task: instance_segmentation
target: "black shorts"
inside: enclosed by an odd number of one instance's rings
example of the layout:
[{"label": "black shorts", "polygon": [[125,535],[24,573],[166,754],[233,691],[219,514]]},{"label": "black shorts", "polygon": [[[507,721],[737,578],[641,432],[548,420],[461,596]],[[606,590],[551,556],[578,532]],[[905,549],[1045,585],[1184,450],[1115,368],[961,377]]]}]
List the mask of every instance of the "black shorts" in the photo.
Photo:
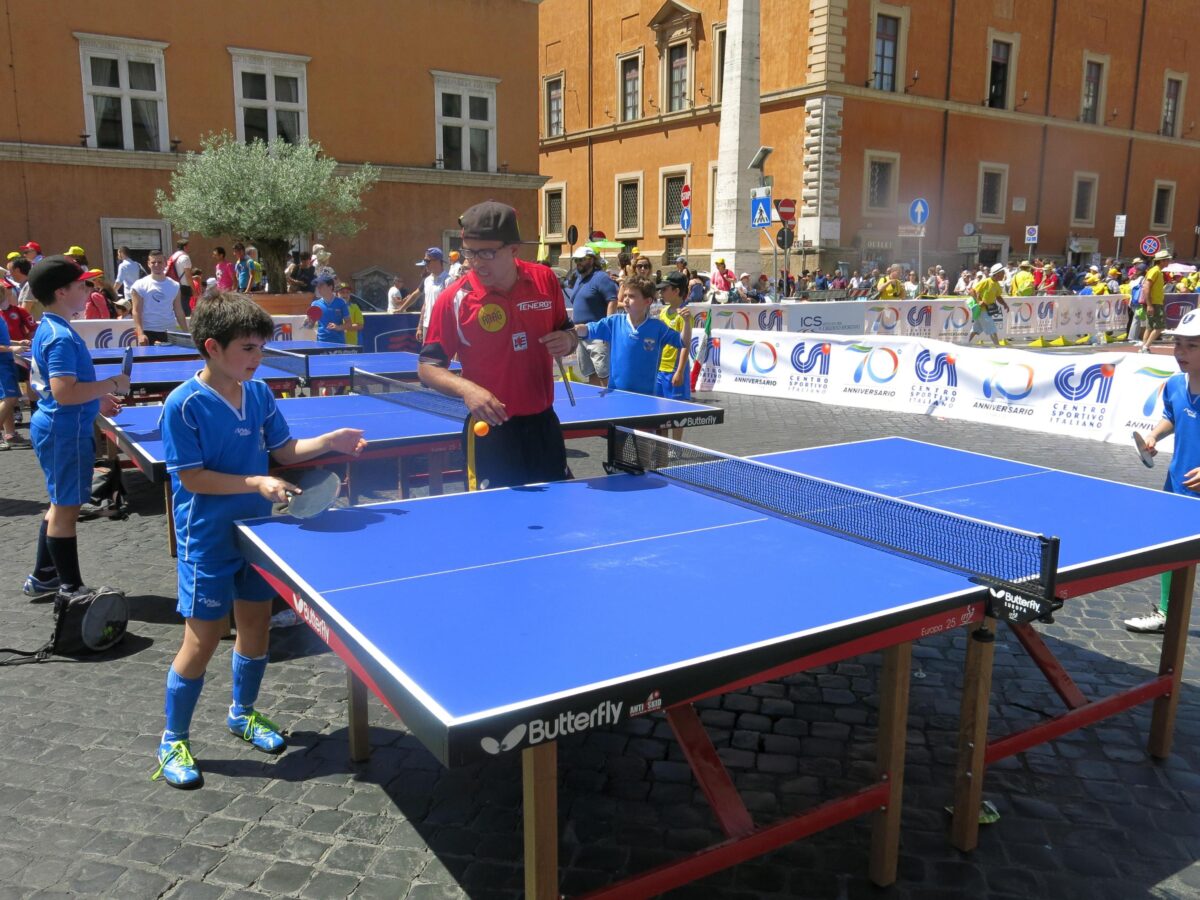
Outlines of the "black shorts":
[{"label": "black shorts", "polygon": [[192,310],[191,300],[193,292],[190,283],[186,283],[182,281],[180,283],[180,293],[182,306],[186,313]]},{"label": "black shorts", "polygon": [[514,486],[564,480],[572,477],[566,461],[565,443],[557,415],[552,407],[538,414],[512,417],[501,426],[491,428],[486,437],[477,437],[470,426],[470,419],[464,426],[464,444],[466,451],[466,477],[468,490]]},{"label": "black shorts", "polygon": [[168,343],[168,331],[158,331],[144,330],[143,333],[151,344],[164,344]]}]

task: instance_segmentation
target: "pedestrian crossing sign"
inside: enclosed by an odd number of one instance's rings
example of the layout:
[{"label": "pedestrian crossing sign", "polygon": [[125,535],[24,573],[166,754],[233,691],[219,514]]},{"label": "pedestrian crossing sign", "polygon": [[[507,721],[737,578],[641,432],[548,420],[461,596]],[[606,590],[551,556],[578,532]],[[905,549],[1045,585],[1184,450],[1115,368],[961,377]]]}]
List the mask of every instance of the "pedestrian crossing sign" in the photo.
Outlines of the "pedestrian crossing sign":
[{"label": "pedestrian crossing sign", "polygon": [[766,228],[770,226],[771,222],[771,199],[768,194],[767,196],[755,196],[751,198],[751,223],[753,228]]}]

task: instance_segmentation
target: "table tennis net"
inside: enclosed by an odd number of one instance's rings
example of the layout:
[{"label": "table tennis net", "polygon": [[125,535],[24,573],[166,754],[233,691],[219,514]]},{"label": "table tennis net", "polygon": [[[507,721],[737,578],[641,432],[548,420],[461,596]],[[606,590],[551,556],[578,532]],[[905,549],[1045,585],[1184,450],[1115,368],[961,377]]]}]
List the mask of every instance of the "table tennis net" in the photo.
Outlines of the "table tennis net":
[{"label": "table tennis net", "polygon": [[192,349],[196,347],[193,335],[187,332],[167,331],[167,338],[170,345]]},{"label": "table tennis net", "polygon": [[635,473],[653,472],[671,481],[744,504],[829,533],[965,575],[978,582],[1022,594],[1032,594],[1048,600],[1053,598],[1057,565],[1058,539],[982,521],[751,460],[732,456],[621,427],[610,434],[609,467]]},{"label": "table tennis net", "polygon": [[374,396],[384,401],[462,422],[468,413],[465,403],[459,398],[448,396],[416,384],[402,381],[351,367],[351,393]]},{"label": "table tennis net", "polygon": [[309,356],[268,346],[264,348],[264,363],[269,367],[287,372],[306,380],[309,376]]}]

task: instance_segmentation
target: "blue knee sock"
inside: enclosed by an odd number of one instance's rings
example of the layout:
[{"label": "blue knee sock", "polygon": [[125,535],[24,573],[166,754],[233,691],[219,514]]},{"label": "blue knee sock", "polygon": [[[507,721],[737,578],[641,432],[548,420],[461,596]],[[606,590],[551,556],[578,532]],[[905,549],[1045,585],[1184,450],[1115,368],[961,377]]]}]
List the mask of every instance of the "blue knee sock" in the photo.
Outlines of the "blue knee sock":
[{"label": "blue knee sock", "polygon": [[188,679],[176,673],[173,667],[168,671],[165,703],[166,729],[163,736],[163,741],[174,741],[186,739],[189,735],[190,725],[204,682],[204,676],[194,679]]},{"label": "blue knee sock", "polygon": [[248,715],[255,705],[268,661],[267,654],[257,658],[248,658],[235,651],[232,655],[232,698],[231,713],[236,716]]}]

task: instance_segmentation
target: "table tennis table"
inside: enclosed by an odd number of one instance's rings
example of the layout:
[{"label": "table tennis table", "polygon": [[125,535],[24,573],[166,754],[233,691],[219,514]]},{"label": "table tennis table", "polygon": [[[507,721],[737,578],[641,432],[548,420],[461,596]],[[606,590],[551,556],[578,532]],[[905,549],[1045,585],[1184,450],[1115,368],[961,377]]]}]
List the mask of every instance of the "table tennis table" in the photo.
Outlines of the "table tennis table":
[{"label": "table tennis table", "polygon": [[[134,363],[200,359],[200,353],[193,347],[171,344],[155,344],[146,346],[132,345]],[[271,342],[270,346],[295,353],[309,354],[326,353],[354,353],[361,352],[358,346],[328,342],[301,340]],[[127,348],[122,346],[109,347],[90,347],[89,353],[94,364],[120,364]],[[31,352],[26,351],[17,355],[17,361],[26,368],[30,368]]]},{"label": "table tennis table", "polygon": [[[912,640],[954,629],[970,627],[956,786],[954,841],[965,849],[978,812],[985,764],[1146,701],[1155,702],[1149,750],[1158,757],[1168,754],[1181,677],[1196,560],[1200,559],[1199,508],[1193,499],[905,439],[888,438],[738,459],[748,492],[772,495],[760,503],[674,476],[669,458],[662,470],[337,509],[301,523],[283,515],[238,523],[239,542],[248,558],[349,668],[350,750],[356,761],[367,757],[366,690],[372,691],[448,767],[521,752],[524,789],[526,894],[557,899],[556,739],[651,713],[665,714],[727,840],[588,895],[619,898],[655,895],[859,815],[872,816],[871,879],[882,886],[896,879]],[[1057,537],[1047,599],[1055,601],[1172,569],[1176,574],[1159,676],[1113,697],[1089,702],[1060,667],[1008,592],[957,571],[882,549],[832,525],[803,525],[777,511],[814,485],[842,492],[821,510],[871,511],[865,530],[892,516],[891,503],[954,523],[939,538],[966,540],[978,527]],[[882,651],[876,779],[865,787],[768,826],[756,826],[692,705],[699,700],[873,651]],[[991,631],[1006,618],[1071,709],[1018,735],[987,743]],[[1099,508],[1112,520],[1136,512],[1139,528],[1097,528],[1092,510]],[[741,548],[752,564],[722,565],[731,547]]]},{"label": "table tennis table", "polygon": [[[358,427],[365,431],[366,448],[357,458],[326,456],[302,465],[345,463],[348,468],[348,491],[354,500],[354,465],[365,460],[428,456],[429,493],[441,493],[450,453],[461,447],[461,422],[417,409],[400,407],[370,394],[347,394],[283,399],[276,402],[295,438],[310,438],[343,427]],[[572,406],[562,383],[556,383],[554,407],[568,439],[607,435],[608,429],[619,424],[649,429],[720,424],[725,416],[722,408],[608,389],[580,383],[571,385],[577,402]],[[152,483],[164,485],[169,541],[173,549],[171,487],[166,468],[164,444],[159,426],[162,404],[126,406],[115,417],[99,419],[101,431]],[[406,492],[408,483],[401,473],[401,489]]]}]

